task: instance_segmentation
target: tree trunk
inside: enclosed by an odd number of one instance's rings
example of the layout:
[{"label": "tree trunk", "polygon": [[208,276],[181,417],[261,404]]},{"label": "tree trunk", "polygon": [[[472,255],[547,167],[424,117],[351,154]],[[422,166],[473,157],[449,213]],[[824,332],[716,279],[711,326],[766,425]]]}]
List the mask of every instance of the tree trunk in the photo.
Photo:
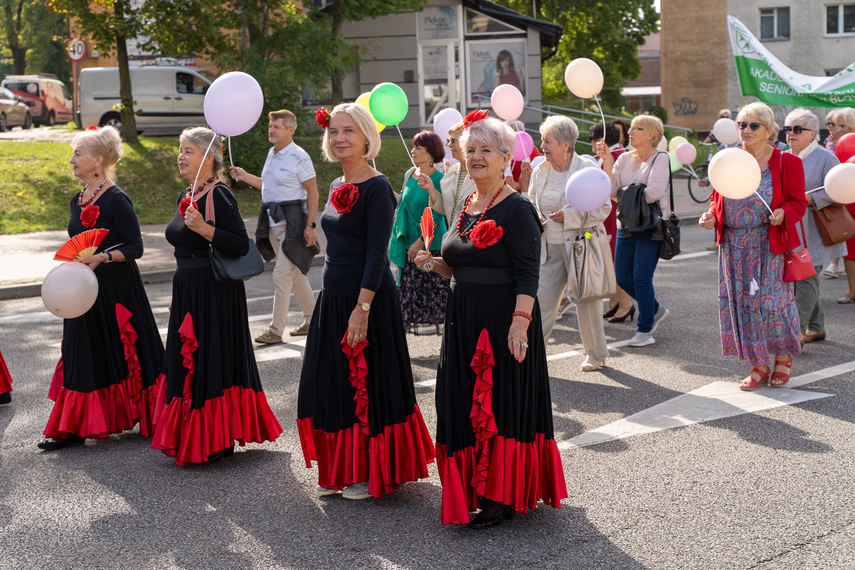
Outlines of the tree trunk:
[{"label": "tree trunk", "polygon": [[[120,113],[124,140],[129,143],[134,143],[138,142],[133,103],[126,39],[122,33],[116,32],[116,48],[120,85]],[[114,4],[114,14],[120,22],[123,17],[123,4],[122,0],[117,0]]]},{"label": "tree trunk", "polygon": [[[343,71],[336,67],[331,76],[331,102],[333,106],[341,103],[343,96]],[[337,41],[341,33],[342,24],[341,7],[342,0],[334,0],[332,6],[331,15],[332,25],[331,30],[334,41]],[[336,50],[335,57],[340,62],[342,54],[340,50]]]},{"label": "tree trunk", "polygon": [[4,29],[6,37],[7,46],[12,54],[13,59],[14,73],[18,75],[24,75],[26,72],[26,57],[27,47],[22,44],[21,39],[22,17],[23,0],[19,0],[14,7],[14,14],[12,4],[4,4],[3,8],[4,22]]}]

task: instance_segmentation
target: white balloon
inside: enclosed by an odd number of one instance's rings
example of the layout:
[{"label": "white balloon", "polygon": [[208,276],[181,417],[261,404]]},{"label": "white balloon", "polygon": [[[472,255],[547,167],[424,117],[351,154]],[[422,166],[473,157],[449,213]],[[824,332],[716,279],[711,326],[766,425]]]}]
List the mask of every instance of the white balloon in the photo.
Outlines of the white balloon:
[{"label": "white balloon", "polygon": [[66,262],[52,269],[44,279],[41,289],[42,299],[45,306],[51,313],[65,319],[77,318],[89,311],[94,304],[99,291],[99,285],[93,270],[80,262]]},{"label": "white balloon", "polygon": [[668,148],[668,143],[665,137],[663,136],[657,145],[657,149],[658,151],[667,152]]},{"label": "white balloon", "polygon": [[727,145],[732,145],[739,142],[739,136],[736,122],[727,118],[722,118],[717,120],[713,127],[713,133],[716,139],[721,143]]},{"label": "white balloon", "polygon": [[846,162],[839,164],[833,167],[826,175],[824,184],[828,196],[838,203],[845,204],[849,204],[855,202],[855,164]]},{"label": "white balloon", "polygon": [[451,108],[445,108],[434,116],[433,125],[433,130],[441,139],[445,144],[449,138],[449,134],[448,132],[451,127],[463,120],[461,113],[457,109]]},{"label": "white balloon", "polygon": [[546,158],[543,155],[535,157],[531,162],[531,166],[532,170],[533,170],[542,163],[545,162]]},{"label": "white balloon", "polygon": [[709,165],[708,172],[710,182],[717,192],[723,196],[732,199],[743,199],[753,194],[759,187],[761,180],[761,171],[755,158],[750,154],[742,149],[736,148],[722,150],[715,154]]},{"label": "white balloon", "polygon": [[564,76],[566,85],[571,92],[576,96],[584,99],[591,98],[600,93],[603,87],[604,79],[602,71],[598,65],[592,60],[585,58],[577,58],[569,63],[566,68]]},{"label": "white balloon", "polygon": [[264,103],[264,94],[258,82],[251,76],[242,72],[228,72],[215,80],[209,87],[206,93],[203,106],[205,118],[210,128],[218,134],[224,136],[237,136],[244,133],[253,127],[260,118]]}]

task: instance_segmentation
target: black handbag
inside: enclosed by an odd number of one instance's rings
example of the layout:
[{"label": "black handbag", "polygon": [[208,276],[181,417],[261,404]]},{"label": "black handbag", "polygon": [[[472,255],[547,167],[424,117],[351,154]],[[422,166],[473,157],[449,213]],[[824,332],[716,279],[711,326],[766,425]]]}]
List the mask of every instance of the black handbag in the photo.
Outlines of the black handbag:
[{"label": "black handbag", "polygon": [[659,225],[659,231],[661,240],[658,255],[659,259],[669,260],[681,253],[680,242],[680,221],[674,212],[674,206],[673,183],[671,175],[669,173],[669,184],[670,194],[669,198],[670,204],[670,214],[668,218],[661,219]]},{"label": "black handbag", "polygon": [[[231,283],[243,281],[260,274],[264,271],[264,262],[254,242],[247,234],[246,238],[249,246],[247,253],[243,255],[234,255],[223,251],[209,244],[209,257],[215,280],[220,283]],[[206,203],[205,217],[215,225],[215,210],[213,206],[213,192],[217,191],[228,202],[221,187],[218,183],[212,190]]]},{"label": "black handbag", "polygon": [[[617,200],[617,218],[621,223],[622,234],[626,237],[635,232],[641,232],[657,228],[662,216],[661,208],[658,201],[651,204],[647,202],[645,194],[646,184],[642,183],[632,183],[618,189],[616,194]],[[651,169],[658,155],[663,153],[657,153],[651,164]]]}]

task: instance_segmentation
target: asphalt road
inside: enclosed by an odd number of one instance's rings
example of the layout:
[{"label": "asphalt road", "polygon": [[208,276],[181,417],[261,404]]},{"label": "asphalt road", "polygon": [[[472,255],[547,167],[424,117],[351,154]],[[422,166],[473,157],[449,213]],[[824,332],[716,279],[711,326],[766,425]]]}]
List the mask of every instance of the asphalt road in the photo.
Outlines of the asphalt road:
[{"label": "asphalt road", "polygon": [[[684,253],[699,253],[659,264],[655,281],[658,297],[673,313],[657,332],[657,345],[640,349],[615,347],[604,372],[581,374],[580,344],[572,309],[561,321],[548,350],[556,433],[570,496],[558,510],[545,505],[487,532],[440,524],[441,487],[434,465],[428,480],[407,484],[390,496],[360,502],[315,496],[316,471],[305,467],[296,430],[296,400],[301,361],[299,343],[256,350],[266,395],[285,432],[275,443],[239,448],[234,457],[210,465],[178,467],[135,431],[51,454],[35,448],[52,406],[45,396],[59,353],[61,321],[45,313],[39,298],[0,301],[0,346],[15,379],[13,403],[0,409],[0,568],[654,568],[852,568],[855,564],[855,480],[852,476],[855,361],[852,326],[855,307],[834,302],[845,292],[845,279],[821,280],[829,340],[811,345],[795,362],[793,388],[741,394],[734,386],[748,371],[735,357],[721,357],[718,329],[716,258],[704,251],[712,236],[695,226],[684,228]],[[419,403],[429,427],[435,427],[433,392],[440,338],[429,334],[408,337]],[[269,272],[247,282],[252,334],[263,332],[272,304]],[[146,286],[160,327],[165,327],[170,284]],[[619,343],[634,335],[634,323],[606,325],[609,343]],[[320,269],[309,274],[316,290],[320,284]],[[289,320],[295,327],[301,320],[295,312]]]}]

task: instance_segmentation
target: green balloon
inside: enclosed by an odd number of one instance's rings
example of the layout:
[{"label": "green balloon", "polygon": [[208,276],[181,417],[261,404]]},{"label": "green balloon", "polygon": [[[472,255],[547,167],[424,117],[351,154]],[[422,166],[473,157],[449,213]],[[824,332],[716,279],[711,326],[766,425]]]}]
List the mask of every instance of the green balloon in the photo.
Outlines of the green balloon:
[{"label": "green balloon", "polygon": [[677,157],[675,153],[669,153],[670,166],[671,172],[676,172],[680,170],[683,166],[679,159]]},{"label": "green balloon", "polygon": [[394,126],[399,124],[406,116],[408,109],[408,100],[404,91],[397,84],[386,82],[377,85],[371,92],[369,99],[369,109],[376,121],[385,125]]}]

